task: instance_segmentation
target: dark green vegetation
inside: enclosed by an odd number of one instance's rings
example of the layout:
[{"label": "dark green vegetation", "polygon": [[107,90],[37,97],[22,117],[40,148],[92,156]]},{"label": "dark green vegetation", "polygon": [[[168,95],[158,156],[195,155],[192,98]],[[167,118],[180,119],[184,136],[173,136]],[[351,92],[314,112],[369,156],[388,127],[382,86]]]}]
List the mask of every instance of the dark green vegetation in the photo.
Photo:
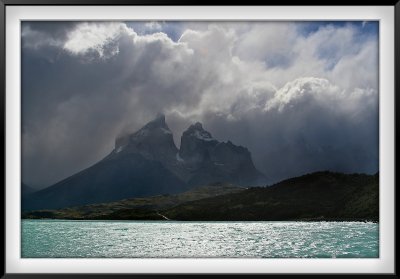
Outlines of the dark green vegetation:
[{"label": "dark green vegetation", "polygon": [[379,221],[379,178],[378,174],[374,175],[356,174],[346,174],[327,172],[318,172],[286,180],[266,188],[251,188],[240,193],[225,195],[186,203],[164,211],[163,214],[171,219],[182,220],[252,220],[256,221],[311,220],[364,220]]},{"label": "dark green vegetation", "polygon": [[38,219],[42,218],[61,219],[89,219],[94,220],[98,219],[109,220],[160,220],[165,219],[160,212],[165,209],[173,207],[186,202],[227,194],[242,192],[244,188],[235,186],[231,184],[216,183],[211,185],[194,188],[194,189],[180,194],[172,195],[160,195],[142,198],[138,198],[126,199],[114,202],[93,204],[83,206],[73,207],[56,210],[38,210],[26,212],[22,214],[22,218]]},{"label": "dark green vegetation", "polygon": [[218,185],[202,187],[180,194],[131,199],[110,203],[99,204],[56,210],[43,210],[24,213],[22,218],[46,218],[79,219],[141,220],[145,219],[150,220],[160,219],[187,220],[215,221],[219,220],[234,221],[273,221],[296,220],[308,221],[317,220],[335,220],[339,221],[358,220],[379,221],[379,174],[374,175],[356,174],[346,174],[327,172],[318,172],[286,180],[269,187],[239,188],[229,185]]}]

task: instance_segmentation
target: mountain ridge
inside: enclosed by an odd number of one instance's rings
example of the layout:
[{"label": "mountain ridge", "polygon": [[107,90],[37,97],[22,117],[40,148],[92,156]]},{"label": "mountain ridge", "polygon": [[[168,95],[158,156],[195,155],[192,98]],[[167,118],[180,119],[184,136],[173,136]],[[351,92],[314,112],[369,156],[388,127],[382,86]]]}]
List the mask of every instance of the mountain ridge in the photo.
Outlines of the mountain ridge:
[{"label": "mountain ridge", "polygon": [[95,164],[51,186],[22,198],[22,210],[45,209],[51,209],[88,204],[98,202],[106,202],[124,198],[141,197],[158,194],[175,194],[197,186],[218,182],[225,182],[245,186],[262,185],[266,177],[256,169],[251,158],[251,154],[245,147],[237,146],[230,142],[220,142],[212,137],[210,133],[203,129],[202,124],[198,122],[190,126],[182,135],[181,139],[183,146],[179,149],[175,146],[172,133],[165,120],[165,115],[160,114],[137,131],[116,138],[114,149],[104,158]]},{"label": "mountain ridge", "polygon": [[234,194],[218,197],[213,197],[201,200],[189,202],[167,210],[163,212],[168,218],[178,220],[205,221],[237,221],[241,220],[256,221],[275,221],[310,220],[341,221],[362,220],[379,221],[379,174],[372,175],[362,174],[348,174],[326,171],[322,171],[284,180],[268,187],[252,187],[238,194]]}]

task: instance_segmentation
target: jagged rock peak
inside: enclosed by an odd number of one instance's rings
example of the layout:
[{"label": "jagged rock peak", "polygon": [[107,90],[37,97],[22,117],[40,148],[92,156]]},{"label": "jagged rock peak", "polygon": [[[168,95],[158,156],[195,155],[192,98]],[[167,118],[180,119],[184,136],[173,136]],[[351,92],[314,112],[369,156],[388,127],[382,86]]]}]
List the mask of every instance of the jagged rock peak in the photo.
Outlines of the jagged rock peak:
[{"label": "jagged rock peak", "polygon": [[203,129],[203,127],[201,123],[200,122],[196,122],[196,123],[191,125],[183,134],[184,137],[190,136],[201,140],[210,141],[217,141],[212,137],[211,133]]},{"label": "jagged rock peak", "polygon": [[203,130],[202,124],[199,122],[194,123],[196,124],[194,124],[190,126],[196,129]]},{"label": "jagged rock peak", "polygon": [[131,133],[131,137],[139,137],[148,136],[150,131],[157,129],[161,129],[162,130],[164,134],[172,134],[165,120],[165,115],[160,113],[158,113],[156,117],[145,125],[140,129],[132,134]]},{"label": "jagged rock peak", "polygon": [[145,141],[150,138],[153,138],[149,141],[154,141],[158,138],[159,139],[166,137],[168,140],[172,139],[172,133],[165,121],[165,114],[158,113],[156,117],[134,133],[132,133],[117,137],[115,141],[115,148],[118,152],[122,150],[122,148],[132,142]]},{"label": "jagged rock peak", "polygon": [[158,113],[156,117],[145,125],[142,129],[145,128],[156,128],[160,127],[169,130],[169,129],[166,123],[165,119],[165,115],[161,113]]}]

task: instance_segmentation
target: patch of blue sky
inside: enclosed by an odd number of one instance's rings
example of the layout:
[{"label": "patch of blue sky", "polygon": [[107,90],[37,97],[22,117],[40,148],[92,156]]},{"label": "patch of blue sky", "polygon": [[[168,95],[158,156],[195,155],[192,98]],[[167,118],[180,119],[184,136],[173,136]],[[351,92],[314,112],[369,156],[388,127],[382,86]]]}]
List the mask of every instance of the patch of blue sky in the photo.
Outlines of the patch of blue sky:
[{"label": "patch of blue sky", "polygon": [[374,41],[378,44],[379,26],[379,21],[306,21],[304,22],[298,22],[297,27],[298,31],[302,36],[307,37],[317,32],[322,28],[330,27],[336,29],[352,27],[355,32],[352,38],[353,43],[353,47],[341,51],[337,46],[328,44],[320,46],[317,53],[318,57],[325,60],[326,70],[332,70],[344,55],[353,55],[359,52],[367,41]]},{"label": "patch of blue sky", "polygon": [[379,21],[365,21],[359,20],[361,21],[312,21],[296,22],[298,29],[299,33],[306,37],[313,33],[317,32],[321,28],[325,27],[330,26],[334,28],[343,28],[348,26],[352,26],[356,29],[358,34],[362,36],[378,36],[379,28]]}]

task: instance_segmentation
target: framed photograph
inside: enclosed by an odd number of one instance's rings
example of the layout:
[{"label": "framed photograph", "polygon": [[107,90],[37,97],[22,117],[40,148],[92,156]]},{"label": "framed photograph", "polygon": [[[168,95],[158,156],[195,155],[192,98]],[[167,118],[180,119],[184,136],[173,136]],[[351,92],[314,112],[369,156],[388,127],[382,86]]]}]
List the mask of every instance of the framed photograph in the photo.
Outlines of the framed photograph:
[{"label": "framed photograph", "polygon": [[5,248],[4,276],[48,276],[104,274],[108,276],[171,275],[354,274],[396,275],[395,264],[395,86],[395,69],[398,65],[398,4],[383,6],[197,6],[117,5],[101,3],[94,5],[15,5],[2,1],[2,77],[5,124]]}]

